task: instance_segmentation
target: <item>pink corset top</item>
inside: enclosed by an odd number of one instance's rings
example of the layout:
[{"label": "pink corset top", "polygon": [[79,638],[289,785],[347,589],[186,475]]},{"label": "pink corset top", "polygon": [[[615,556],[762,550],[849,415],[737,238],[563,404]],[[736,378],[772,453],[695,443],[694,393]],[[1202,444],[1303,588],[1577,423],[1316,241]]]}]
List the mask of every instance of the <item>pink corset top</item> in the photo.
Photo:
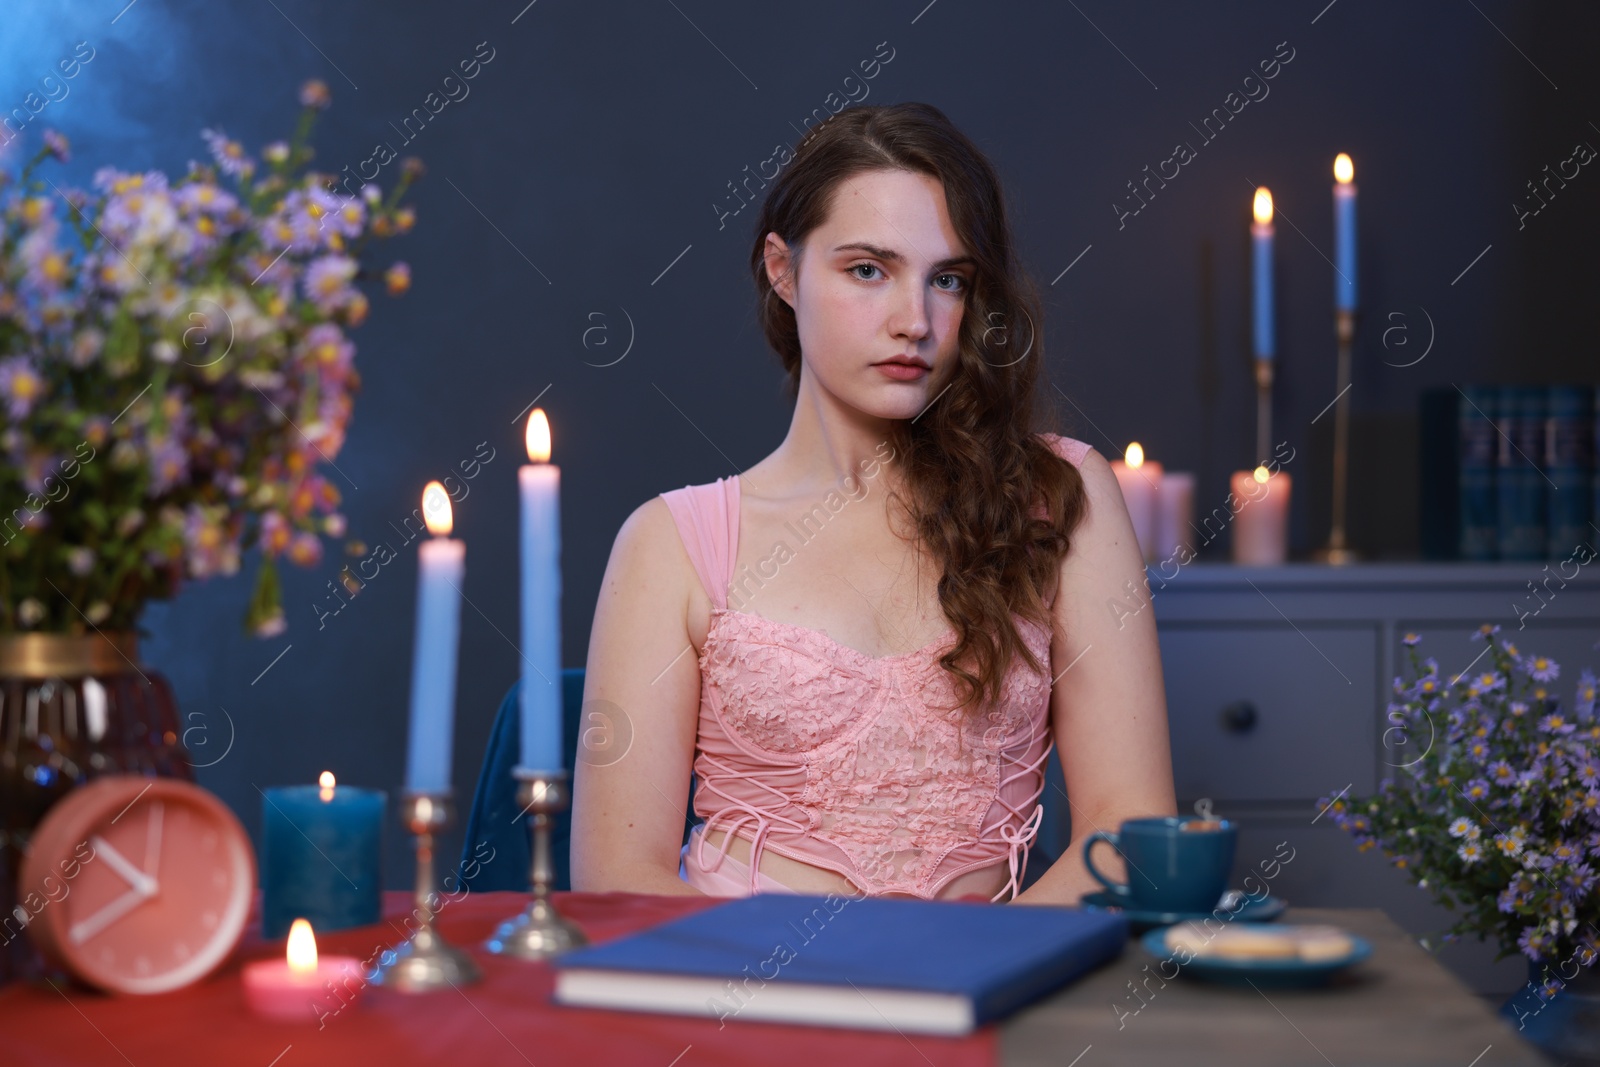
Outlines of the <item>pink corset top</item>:
[{"label": "pink corset top", "polygon": [[[1005,680],[1001,699],[979,712],[952,710],[958,697],[955,682],[936,660],[956,642],[952,628],[924,649],[879,658],[837,643],[822,631],[727,607],[739,540],[739,478],[663,492],[692,563],[712,602],[711,624],[699,655],[702,683],[695,760],[695,813],[704,820],[690,843],[702,870],[716,871],[736,836],[750,841],[749,893],[759,892],[762,849],[841,874],[866,893],[898,892],[933,899],[953,878],[970,871],[1006,863],[1010,878],[992,900],[1016,896],[1043,812],[1044,767],[1054,745],[1049,728],[1050,674],[1035,674],[1019,656]],[[1017,615],[1018,631],[1048,672],[1051,631]],[[1053,434],[1041,434],[1058,454],[1080,465],[1089,445]],[[726,838],[709,858],[706,833],[725,830]]]}]

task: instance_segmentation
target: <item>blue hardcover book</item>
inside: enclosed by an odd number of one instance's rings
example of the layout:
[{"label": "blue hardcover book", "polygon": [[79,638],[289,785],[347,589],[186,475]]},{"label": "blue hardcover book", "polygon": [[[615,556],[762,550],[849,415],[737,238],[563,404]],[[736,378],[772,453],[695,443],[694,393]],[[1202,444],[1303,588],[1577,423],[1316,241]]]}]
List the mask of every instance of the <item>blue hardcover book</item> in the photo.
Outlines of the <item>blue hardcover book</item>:
[{"label": "blue hardcover book", "polygon": [[1582,545],[1590,544],[1592,535],[1590,527],[1594,390],[1586,386],[1550,386],[1548,396],[1544,462],[1546,471],[1554,487],[1548,490],[1547,542],[1546,559],[1566,560]]},{"label": "blue hardcover book", "polygon": [[1485,562],[1497,558],[1498,504],[1496,493],[1497,433],[1495,421],[1499,412],[1499,391],[1494,387],[1470,386],[1460,391],[1458,452],[1459,559]]},{"label": "blue hardcover book", "polygon": [[556,958],[555,1001],[564,1004],[701,1016],[956,1035],[1004,1016],[1121,954],[1130,929],[1123,914],[1066,907],[766,893],[737,899],[606,944],[576,950]]},{"label": "blue hardcover book", "polygon": [[1539,560],[1544,558],[1546,546],[1546,503],[1547,475],[1543,469],[1545,400],[1547,391],[1542,387],[1502,387],[1499,415],[1499,447],[1495,475],[1498,503],[1498,555],[1501,560]]}]

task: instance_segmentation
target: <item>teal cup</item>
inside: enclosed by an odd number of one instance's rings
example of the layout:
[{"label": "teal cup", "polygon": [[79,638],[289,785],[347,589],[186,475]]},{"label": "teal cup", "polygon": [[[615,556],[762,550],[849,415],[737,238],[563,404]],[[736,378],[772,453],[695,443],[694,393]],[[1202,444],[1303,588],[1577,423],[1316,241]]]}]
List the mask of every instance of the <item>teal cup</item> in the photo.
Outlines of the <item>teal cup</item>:
[{"label": "teal cup", "polygon": [[[1214,910],[1226,889],[1237,845],[1237,823],[1219,818],[1160,816],[1126,820],[1117,832],[1095,831],[1084,843],[1084,862],[1090,874],[1104,885],[1113,901],[1124,907],[1165,912],[1202,912]],[[1123,854],[1129,880],[1125,883],[1114,882],[1094,866],[1092,848],[1103,840]]]}]

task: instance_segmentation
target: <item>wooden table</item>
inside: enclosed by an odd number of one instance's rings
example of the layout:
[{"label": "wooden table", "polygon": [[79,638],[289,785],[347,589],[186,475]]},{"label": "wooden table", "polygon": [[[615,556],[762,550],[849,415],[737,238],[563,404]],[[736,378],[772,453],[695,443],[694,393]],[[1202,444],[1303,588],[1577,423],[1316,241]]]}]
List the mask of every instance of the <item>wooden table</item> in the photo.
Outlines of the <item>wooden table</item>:
[{"label": "wooden table", "polygon": [[[1000,1026],[1001,1062],[1006,1067],[1102,1067],[1115,1064],[1161,1065],[1165,1067],[1301,1067],[1522,1067],[1554,1063],[1424,950],[1380,909],[1289,907],[1279,923],[1333,923],[1371,942],[1373,954],[1320,989],[1272,990],[1214,984],[1180,974],[1162,984],[1157,961],[1134,939],[1118,958]],[[1129,982],[1145,991],[1143,1003],[1133,995]]]}]

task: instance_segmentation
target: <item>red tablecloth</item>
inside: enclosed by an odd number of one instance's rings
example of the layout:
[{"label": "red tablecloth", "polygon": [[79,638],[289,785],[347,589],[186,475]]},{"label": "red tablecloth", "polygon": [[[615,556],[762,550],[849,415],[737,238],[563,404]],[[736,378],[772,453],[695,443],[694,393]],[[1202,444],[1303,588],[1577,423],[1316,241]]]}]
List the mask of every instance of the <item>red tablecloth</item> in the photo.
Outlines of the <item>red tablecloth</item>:
[{"label": "red tablecloth", "polygon": [[[484,981],[460,990],[409,996],[381,988],[367,987],[353,1006],[327,1019],[324,1028],[269,1023],[256,1018],[246,1009],[239,976],[243,960],[282,958],[283,942],[263,942],[255,919],[236,957],[203,983],[173,993],[149,997],[110,997],[74,986],[56,988],[44,981],[0,988],[0,1063],[27,1067],[131,1064],[137,1067],[292,1067],[432,1064],[503,1065],[640,1065],[644,1067],[705,1067],[709,1065],[827,1067],[861,1064],[955,1067],[990,1067],[998,1061],[998,1039],[993,1025],[962,1039],[821,1028],[732,1019],[720,1028],[716,1020],[559,1006],[549,1000],[554,978],[550,965],[504,959],[485,952],[481,945],[499,922],[526,906],[524,893],[476,893],[446,905],[437,925],[445,939],[471,951],[484,970]],[[557,910],[578,923],[592,942],[604,941],[717,904],[712,898],[653,896],[619,893],[557,893]],[[411,911],[410,894],[387,893],[384,924],[318,936],[320,951],[367,957],[402,940],[401,919]]]}]

